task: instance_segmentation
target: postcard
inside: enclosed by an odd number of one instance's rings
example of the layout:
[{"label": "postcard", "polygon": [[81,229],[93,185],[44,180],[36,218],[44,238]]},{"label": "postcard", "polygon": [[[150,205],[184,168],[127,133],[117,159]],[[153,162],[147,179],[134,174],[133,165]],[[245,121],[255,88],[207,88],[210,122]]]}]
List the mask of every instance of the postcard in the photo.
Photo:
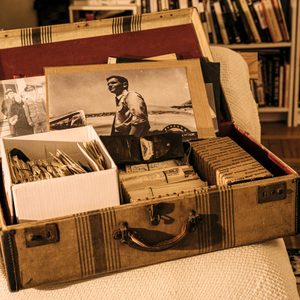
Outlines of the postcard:
[{"label": "postcard", "polygon": [[1,81],[0,88],[0,137],[9,136],[19,136],[48,131],[48,120],[46,108],[45,83],[45,76],[36,76],[34,77],[20,78]]},{"label": "postcard", "polygon": [[47,104],[48,113],[50,119],[63,115],[71,111],[83,111],[88,125],[93,125],[98,135],[128,135],[143,136],[148,134],[171,131],[180,131],[184,139],[188,140],[199,137],[204,138],[215,136],[214,128],[209,107],[209,103],[201,71],[200,63],[198,59],[191,60],[129,63],[106,65],[93,65],[58,67],[45,67]]}]

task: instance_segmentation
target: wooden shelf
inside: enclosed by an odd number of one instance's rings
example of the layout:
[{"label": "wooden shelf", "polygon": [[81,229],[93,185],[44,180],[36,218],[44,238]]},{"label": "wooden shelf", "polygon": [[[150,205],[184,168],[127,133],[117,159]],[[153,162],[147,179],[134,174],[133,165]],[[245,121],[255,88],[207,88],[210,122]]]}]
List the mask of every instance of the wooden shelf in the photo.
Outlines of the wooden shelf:
[{"label": "wooden shelf", "polygon": [[289,110],[288,108],[282,107],[260,107],[259,110],[260,113],[267,113],[282,112],[286,112],[286,114]]},{"label": "wooden shelf", "polygon": [[77,10],[89,11],[93,11],[110,10],[136,10],[137,6],[138,5],[133,4],[129,4],[127,5],[87,5],[83,6],[75,5],[71,5],[69,6],[69,10]]},{"label": "wooden shelf", "polygon": [[[278,48],[287,48],[291,47],[292,43],[290,42],[282,42],[278,43],[259,43],[241,44],[231,44],[227,45],[223,44],[214,44],[216,45],[232,49],[243,49],[247,50],[252,49],[259,49]],[[212,45],[214,45],[213,43]]]},{"label": "wooden shelf", "polygon": [[78,15],[80,11],[94,11],[105,12],[110,13],[110,15],[104,14],[100,17],[103,18],[109,17],[114,15],[114,13],[119,13],[125,11],[132,11],[132,14],[136,14],[140,13],[141,9],[139,5],[135,4],[130,4],[126,5],[70,5],[69,8],[69,19],[71,23],[75,21],[78,21]]},{"label": "wooden shelf", "polygon": [[273,107],[260,107],[259,109],[259,113],[260,121],[263,122],[282,122],[286,123],[288,115],[289,115],[289,108]]}]

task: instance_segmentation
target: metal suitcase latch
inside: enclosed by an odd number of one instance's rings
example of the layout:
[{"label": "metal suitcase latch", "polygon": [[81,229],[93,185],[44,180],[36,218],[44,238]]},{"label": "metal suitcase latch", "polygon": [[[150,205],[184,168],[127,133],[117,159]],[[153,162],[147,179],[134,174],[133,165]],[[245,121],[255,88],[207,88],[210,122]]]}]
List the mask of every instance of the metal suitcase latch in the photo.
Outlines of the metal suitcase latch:
[{"label": "metal suitcase latch", "polygon": [[263,203],[275,201],[282,200],[286,199],[287,195],[287,186],[286,182],[279,182],[281,183],[270,184],[272,185],[260,186],[258,188],[258,203]]},{"label": "metal suitcase latch", "polygon": [[27,248],[45,245],[52,243],[58,242],[59,240],[59,232],[57,224],[45,224],[47,225],[28,228],[26,228],[24,232],[25,234],[25,238],[26,246]]}]

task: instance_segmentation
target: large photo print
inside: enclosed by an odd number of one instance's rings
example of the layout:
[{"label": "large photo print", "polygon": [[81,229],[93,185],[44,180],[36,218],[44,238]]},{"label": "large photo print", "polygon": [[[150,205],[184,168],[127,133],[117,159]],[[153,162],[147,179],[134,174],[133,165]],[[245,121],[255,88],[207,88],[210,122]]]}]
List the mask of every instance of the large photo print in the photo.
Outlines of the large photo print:
[{"label": "large photo print", "polygon": [[[84,112],[87,124],[93,125],[99,135],[128,135],[142,136],[152,133],[172,130],[181,131],[185,139],[197,138],[198,126],[193,107],[197,106],[197,102],[203,99],[207,100],[204,85],[200,77],[197,87],[202,86],[202,95],[195,91],[195,80],[191,77],[192,71],[192,61],[186,62],[178,62],[161,62],[133,63],[118,65],[99,65],[68,67],[46,68],[47,94],[47,101],[50,121],[58,116],[80,110]],[[207,110],[209,115],[209,109],[207,104]],[[197,72],[201,72],[199,67]],[[201,121],[205,123],[205,118]]]}]

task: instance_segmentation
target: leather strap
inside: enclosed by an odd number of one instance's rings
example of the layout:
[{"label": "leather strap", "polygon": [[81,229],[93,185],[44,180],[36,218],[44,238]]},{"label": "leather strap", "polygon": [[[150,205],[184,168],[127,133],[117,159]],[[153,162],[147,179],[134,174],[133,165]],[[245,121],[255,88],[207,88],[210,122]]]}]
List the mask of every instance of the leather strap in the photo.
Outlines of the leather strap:
[{"label": "leather strap", "polygon": [[115,240],[119,240],[121,243],[126,244],[131,247],[143,251],[154,252],[158,252],[166,250],[174,247],[178,245],[190,233],[196,230],[201,221],[201,216],[196,214],[192,212],[187,221],[182,225],[180,230],[178,234],[167,240],[157,243],[153,244],[148,242],[145,242],[146,238],[139,235],[136,231],[129,227],[127,222],[121,222],[119,230],[115,231],[113,236]]}]

